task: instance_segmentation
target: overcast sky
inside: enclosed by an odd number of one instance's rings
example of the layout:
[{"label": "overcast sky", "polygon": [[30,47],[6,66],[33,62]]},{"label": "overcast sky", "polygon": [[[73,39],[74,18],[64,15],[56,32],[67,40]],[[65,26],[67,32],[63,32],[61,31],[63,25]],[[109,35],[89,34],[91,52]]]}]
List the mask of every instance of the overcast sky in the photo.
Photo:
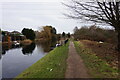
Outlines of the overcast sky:
[{"label": "overcast sky", "polygon": [[77,23],[77,21],[69,19],[65,19],[67,18],[61,13],[67,13],[67,12],[66,8],[62,5],[63,0],[17,0],[19,1],[13,0],[4,0],[0,5],[0,14],[2,11],[2,24],[0,26],[2,26],[2,30],[12,31],[16,30],[20,32],[24,28],[31,28],[35,30],[38,30],[39,28],[40,27],[48,25],[50,25],[56,28],[58,33],[62,33],[63,31],[66,32],[70,32],[72,33],[75,26],[77,26],[79,27],[83,25],[88,25],[85,23]]}]

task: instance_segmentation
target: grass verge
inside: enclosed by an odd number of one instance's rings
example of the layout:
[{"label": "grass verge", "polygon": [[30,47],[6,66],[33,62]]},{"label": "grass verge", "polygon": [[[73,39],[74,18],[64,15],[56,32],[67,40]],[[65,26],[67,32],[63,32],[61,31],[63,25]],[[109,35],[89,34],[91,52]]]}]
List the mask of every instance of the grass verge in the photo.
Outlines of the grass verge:
[{"label": "grass verge", "polygon": [[107,62],[101,59],[93,53],[90,49],[86,48],[84,48],[84,45],[80,42],[74,41],[75,46],[77,51],[82,58],[85,64],[88,69],[88,71],[89,75],[93,78],[117,78],[118,76],[118,69],[115,68],[115,69],[111,67],[109,67],[111,66],[107,64]]},{"label": "grass verge", "polygon": [[67,43],[67,44],[56,48],[49,53],[44,57],[28,68],[16,77],[15,79],[20,78],[64,78],[65,73],[66,69],[66,61],[68,54],[68,47],[69,43]]}]

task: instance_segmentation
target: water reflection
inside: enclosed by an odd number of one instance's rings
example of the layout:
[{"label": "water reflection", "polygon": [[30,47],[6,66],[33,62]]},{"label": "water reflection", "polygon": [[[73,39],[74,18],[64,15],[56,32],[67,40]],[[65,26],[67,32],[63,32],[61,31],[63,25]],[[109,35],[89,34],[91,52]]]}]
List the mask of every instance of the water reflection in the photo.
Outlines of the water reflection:
[{"label": "water reflection", "polygon": [[[3,48],[2,48],[2,72],[4,73],[2,75],[3,78],[12,78],[16,76],[24,70],[33,64],[45,55],[45,53],[47,53],[55,47],[55,43],[53,43],[49,41],[48,42],[35,42],[35,43],[32,43],[30,45],[25,45],[24,47],[23,45],[17,45],[16,46],[12,44],[2,45]],[[26,55],[30,55],[30,56],[26,56]],[[31,56],[30,54],[32,54]],[[1,61],[1,60],[0,61]],[[9,67],[8,67],[9,66]]]},{"label": "water reflection", "polygon": [[5,55],[7,51],[18,48],[21,48],[22,47],[22,53],[25,55],[32,54],[36,46],[36,44],[34,43],[29,44],[31,45],[24,45],[23,47],[22,44],[18,45],[10,44],[2,45],[2,55]]},{"label": "water reflection", "polygon": [[54,49],[56,45],[56,40],[55,42],[49,41],[45,41],[47,42],[37,42],[37,46],[40,47],[38,46],[42,46],[42,47],[44,51],[45,52],[49,52],[49,51]]},{"label": "water reflection", "polygon": [[2,55],[5,55],[6,53],[6,51],[13,49],[19,48],[23,45],[22,44],[18,45],[10,44],[2,44]]},{"label": "water reflection", "polygon": [[30,45],[24,46],[22,48],[22,53],[25,55],[32,54],[36,46],[35,43],[31,43]]},{"label": "water reflection", "polygon": [[32,54],[37,44],[37,47],[41,47],[42,45],[42,47],[44,51],[44,52],[48,52],[53,49],[55,48],[56,42],[48,41],[45,42],[38,42],[34,43],[34,42],[29,45],[25,45],[23,46],[22,44],[18,45],[10,44],[3,44],[2,47],[2,55],[5,55],[7,51],[12,50],[10,49],[22,48],[22,52],[25,56],[26,55]]}]

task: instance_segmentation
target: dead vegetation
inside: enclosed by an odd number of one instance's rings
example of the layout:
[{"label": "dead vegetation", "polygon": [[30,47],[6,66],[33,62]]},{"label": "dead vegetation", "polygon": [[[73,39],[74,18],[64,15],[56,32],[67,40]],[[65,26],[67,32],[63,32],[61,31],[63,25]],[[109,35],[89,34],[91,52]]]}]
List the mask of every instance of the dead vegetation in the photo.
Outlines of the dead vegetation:
[{"label": "dead vegetation", "polygon": [[94,53],[99,57],[104,60],[107,61],[108,64],[111,64],[109,65],[115,68],[119,67],[118,66],[118,53],[115,48],[115,45],[113,44],[107,43],[105,42],[101,43],[96,41],[84,40],[80,40],[85,46],[86,48],[90,48],[92,51]]},{"label": "dead vegetation", "polygon": [[27,39],[20,42],[22,45],[29,45],[33,42],[31,40]]},{"label": "dead vegetation", "polygon": [[74,39],[77,40],[87,40],[96,41],[100,41],[110,43],[115,44],[119,43],[117,41],[117,34],[114,29],[105,29],[98,26],[93,25],[91,26],[84,26],[78,29],[79,28],[74,29]]}]

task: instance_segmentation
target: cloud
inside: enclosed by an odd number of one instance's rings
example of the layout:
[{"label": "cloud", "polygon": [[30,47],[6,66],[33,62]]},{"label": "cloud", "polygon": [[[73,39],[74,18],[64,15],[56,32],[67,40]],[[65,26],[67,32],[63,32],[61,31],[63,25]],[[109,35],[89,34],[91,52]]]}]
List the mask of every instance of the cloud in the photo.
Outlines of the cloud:
[{"label": "cloud", "polygon": [[36,20],[30,19],[32,18],[21,17],[19,20],[23,22],[34,22]]},{"label": "cloud", "polygon": [[1,0],[1,2],[61,2],[63,0]]},{"label": "cloud", "polygon": [[66,32],[72,32],[73,28],[77,25],[81,26],[79,25],[81,24],[76,24],[76,21],[67,19],[65,19],[65,17],[62,13],[66,12],[65,11],[64,7],[63,6],[60,2],[61,0],[59,1],[53,2],[47,1],[49,2],[9,2],[11,3],[7,2],[2,4],[3,8],[2,6],[3,12],[2,10],[3,16],[3,21],[2,19],[3,23],[2,28],[4,30],[12,31],[13,30],[21,31],[24,27],[29,28],[33,28],[31,29],[37,30],[39,26],[40,27],[42,26],[49,25],[54,26],[57,30],[58,33],[62,33],[63,31]]}]

